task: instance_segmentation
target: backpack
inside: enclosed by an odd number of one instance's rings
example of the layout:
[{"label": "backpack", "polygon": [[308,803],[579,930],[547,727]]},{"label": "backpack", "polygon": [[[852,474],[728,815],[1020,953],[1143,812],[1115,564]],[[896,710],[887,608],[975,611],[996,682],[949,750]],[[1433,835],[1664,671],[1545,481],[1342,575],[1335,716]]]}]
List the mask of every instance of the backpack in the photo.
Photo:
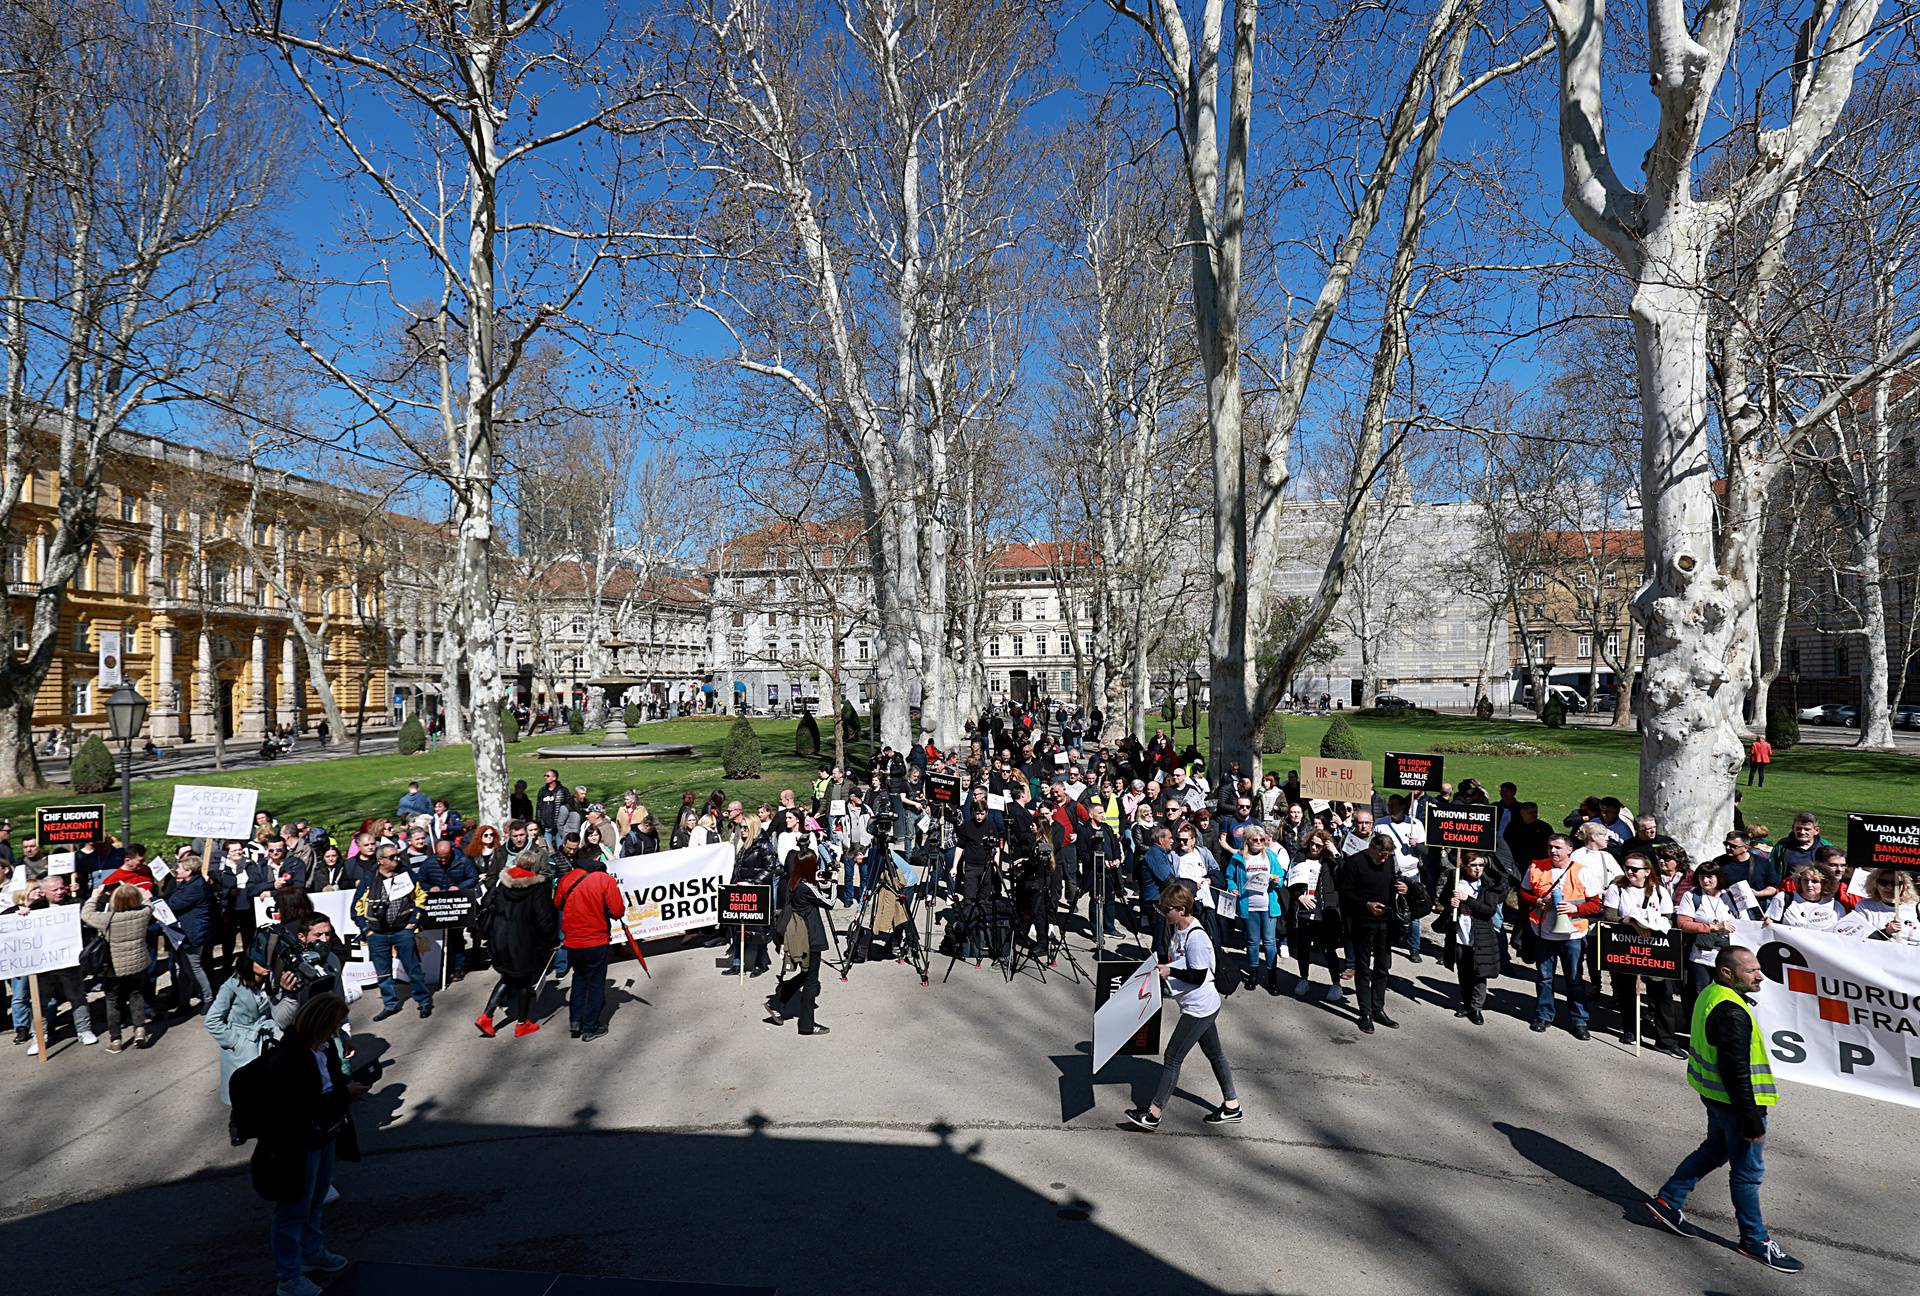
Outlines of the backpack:
[{"label": "backpack", "polygon": [[229,1079],[229,1095],[231,1102],[229,1125],[230,1142],[236,1147],[260,1137],[268,1125],[274,1099],[268,1087],[270,1062],[285,1044],[277,1040],[268,1044],[255,1058],[236,1069]]}]

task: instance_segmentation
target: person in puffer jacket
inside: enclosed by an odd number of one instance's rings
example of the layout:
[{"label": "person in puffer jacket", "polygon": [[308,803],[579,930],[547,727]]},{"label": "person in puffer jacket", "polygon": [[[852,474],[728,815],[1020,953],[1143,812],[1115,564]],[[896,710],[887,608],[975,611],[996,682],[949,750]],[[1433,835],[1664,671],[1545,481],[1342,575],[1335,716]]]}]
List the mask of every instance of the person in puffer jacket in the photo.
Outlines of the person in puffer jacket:
[{"label": "person in puffer jacket", "polygon": [[559,937],[558,916],[546,881],[544,853],[534,848],[503,871],[478,911],[475,927],[488,944],[498,980],[475,1024],[489,1039],[497,1033],[496,1013],[504,1004],[508,1016],[515,1019],[514,1033],[517,1038],[538,1031],[534,1003],[534,986],[551,959]]}]

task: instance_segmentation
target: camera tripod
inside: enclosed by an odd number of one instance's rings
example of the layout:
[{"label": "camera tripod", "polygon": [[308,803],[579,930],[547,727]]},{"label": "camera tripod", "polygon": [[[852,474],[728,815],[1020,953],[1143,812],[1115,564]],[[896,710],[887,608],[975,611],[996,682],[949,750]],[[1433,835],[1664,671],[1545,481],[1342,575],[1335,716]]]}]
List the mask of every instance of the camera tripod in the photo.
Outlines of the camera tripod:
[{"label": "camera tripod", "polygon": [[1054,968],[1063,955],[1077,985],[1087,975],[1066,941],[1064,928],[1060,925],[1052,891],[1049,885],[1041,889],[1038,900],[1047,917],[1047,937],[1044,943],[1038,942],[1030,944],[1022,951],[1020,937],[1027,927],[1032,926],[1042,910],[1037,908],[1032,914],[1022,914],[1016,897],[1009,959],[1005,974],[1010,983],[1023,968],[1030,967],[1044,984],[1046,980],[1046,968]]},{"label": "camera tripod", "polygon": [[[873,927],[879,896],[883,890],[892,892],[901,903],[905,914],[904,921],[887,936],[889,947],[897,938],[905,942],[895,958],[911,963],[926,985],[930,958],[917,927],[913,911],[919,900],[919,892],[906,885],[894,861],[886,835],[875,836],[867,866],[869,873],[864,879],[861,899],[849,928],[840,971],[841,981],[847,980],[852,964],[868,960],[874,932]],[[930,888],[931,871],[923,868],[921,886]]]},{"label": "camera tripod", "polygon": [[[944,984],[958,961],[966,957],[977,967],[984,966],[980,953],[967,954],[968,945],[973,945],[976,951],[984,927],[987,959],[1004,970],[1013,959],[1012,942],[1013,901],[1006,893],[1004,872],[997,859],[990,866],[985,885],[977,890],[974,896],[955,908],[956,917],[950,916],[949,927],[957,921],[962,934],[954,949],[942,979]],[[1006,906],[1006,924],[1001,921],[1002,905]]]}]

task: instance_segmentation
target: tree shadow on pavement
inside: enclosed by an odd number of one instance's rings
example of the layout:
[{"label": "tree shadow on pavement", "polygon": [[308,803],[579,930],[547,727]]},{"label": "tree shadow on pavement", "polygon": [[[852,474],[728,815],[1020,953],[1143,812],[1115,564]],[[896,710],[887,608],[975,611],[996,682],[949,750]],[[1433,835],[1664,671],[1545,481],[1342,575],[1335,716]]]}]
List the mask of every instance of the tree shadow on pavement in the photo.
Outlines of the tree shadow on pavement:
[{"label": "tree shadow on pavement", "polygon": [[[905,1291],[973,1296],[988,1292],[1152,1291],[1157,1296],[1221,1296],[1216,1289],[1103,1226],[1098,1207],[1074,1191],[1038,1193],[980,1161],[977,1147],[956,1147],[946,1126],[888,1141],[860,1143],[782,1131],[756,1114],[736,1129],[648,1132],[472,1124],[416,1111],[403,1147],[389,1146],[363,1121],[364,1162],[337,1170],[342,1199],[327,1212],[329,1245],[353,1259],[777,1288],[783,1296],[890,1296]],[[0,1221],[0,1246],[17,1289],[87,1293],[198,1293],[268,1287],[267,1208],[252,1192],[244,1164]],[[95,1247],[77,1264],[72,1239],[113,1237],[128,1219],[162,1222],[165,1246]]]}]

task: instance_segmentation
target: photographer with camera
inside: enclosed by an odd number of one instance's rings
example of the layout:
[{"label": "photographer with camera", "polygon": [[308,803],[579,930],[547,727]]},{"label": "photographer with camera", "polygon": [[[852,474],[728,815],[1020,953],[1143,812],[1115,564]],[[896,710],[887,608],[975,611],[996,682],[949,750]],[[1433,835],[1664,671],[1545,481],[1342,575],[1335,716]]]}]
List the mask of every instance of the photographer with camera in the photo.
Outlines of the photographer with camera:
[{"label": "photographer with camera", "polygon": [[1016,787],[1007,811],[1007,855],[1012,860],[1011,871],[1015,889],[1015,944],[1032,928],[1037,934],[1035,949],[1045,949],[1050,943],[1054,899],[1058,882],[1055,869],[1050,820],[1043,824],[1035,822],[1031,787],[1023,782]]},{"label": "photographer with camera", "polygon": [[1001,859],[1001,842],[989,820],[984,799],[976,799],[955,833],[954,859],[958,862],[961,903],[959,911],[964,933],[962,949],[965,957],[981,957],[983,945],[999,945],[992,933],[997,924],[995,910],[999,901],[999,871]]},{"label": "photographer with camera", "polygon": [[319,994],[341,994],[346,950],[338,938],[330,917],[309,910],[297,918],[264,930],[263,950],[253,969],[260,974],[270,1002],[270,1012],[275,1025],[284,1032],[302,1004]]},{"label": "photographer with camera", "polygon": [[410,989],[421,1018],[430,1017],[433,1005],[416,942],[426,895],[424,887],[401,863],[397,847],[384,843],[377,851],[375,871],[363,881],[353,901],[353,913],[365,938],[369,955],[376,969],[384,1008],[372,1019],[377,1022],[399,1013],[400,1001],[393,983],[393,959],[398,957],[408,976]]}]

